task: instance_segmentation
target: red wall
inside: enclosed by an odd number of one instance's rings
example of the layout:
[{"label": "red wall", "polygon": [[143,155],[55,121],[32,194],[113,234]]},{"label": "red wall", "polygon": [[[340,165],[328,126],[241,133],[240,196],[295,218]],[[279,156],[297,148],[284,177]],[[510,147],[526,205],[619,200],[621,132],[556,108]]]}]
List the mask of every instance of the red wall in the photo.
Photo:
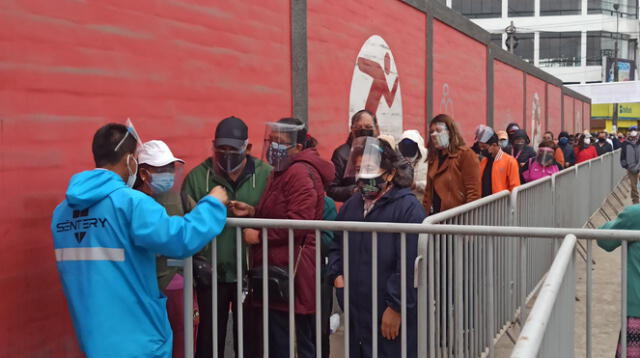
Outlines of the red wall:
[{"label": "red wall", "polygon": [[[486,46],[470,38],[451,27],[434,19],[433,28],[433,73],[433,115],[440,113],[450,114],[458,124],[468,145],[472,145],[473,141],[475,128],[480,124],[486,124]],[[445,84],[448,88],[448,93],[444,93]]]},{"label": "red wall", "polygon": [[[16,0],[0,4],[0,21],[4,25],[0,35],[0,237],[0,261],[5,269],[0,272],[0,357],[65,357],[80,356],[56,270],[49,227],[51,211],[62,200],[70,175],[93,167],[90,145],[94,131],[105,123],[132,119],[144,140],[164,139],[186,163],[187,171],[209,156],[215,124],[222,118],[233,114],[248,121],[255,154],[260,155],[265,122],[292,115],[290,1],[275,0],[223,1],[186,0],[171,2],[110,0],[57,2],[40,0]],[[350,88],[358,55],[365,41],[373,35],[382,36],[393,54],[399,78],[404,129],[419,129],[423,134],[426,123],[426,15],[397,0],[307,0],[309,119],[312,134],[319,139],[321,152],[326,158],[347,136]],[[471,145],[475,126],[486,122],[486,46],[435,19],[433,25],[433,113],[451,113]],[[496,60],[495,65],[495,129],[504,129],[511,120],[525,125],[522,72]],[[559,117],[561,89],[550,86],[550,122]],[[527,94],[544,86],[539,80],[529,79]],[[566,96],[565,118],[572,118],[573,100]],[[447,83],[447,97],[442,91]]]},{"label": "red wall", "polygon": [[573,98],[567,95],[563,95],[563,106],[564,120],[564,124],[563,128],[570,133],[576,133],[574,122],[574,114],[573,116],[574,108],[574,102]]},{"label": "red wall", "polygon": [[547,126],[548,130],[552,131],[557,138],[560,131],[562,131],[562,98],[561,89],[558,87],[547,83]]},{"label": "red wall", "polygon": [[78,2],[24,1],[6,2],[0,6],[1,38],[0,62],[0,141],[2,149],[0,192],[0,235],[2,239],[0,259],[4,268],[0,274],[2,293],[0,300],[0,357],[58,357],[79,355],[55,266],[49,223],[52,210],[62,200],[69,177],[75,172],[93,168],[90,149],[92,135],[100,125],[113,121],[122,122],[130,116],[144,140],[163,139],[172,147],[176,155],[186,159],[188,170],[209,155],[214,127],[219,119],[232,114],[245,119],[251,124],[251,139],[260,146],[263,133],[263,122],[291,114],[290,36],[289,3],[285,1],[220,1],[213,5],[200,1],[166,3],[146,0]]},{"label": "red wall", "polygon": [[591,128],[590,122],[591,118],[591,106],[588,102],[584,102],[582,103],[583,107],[583,130],[590,130]]},{"label": "red wall", "polygon": [[[381,36],[386,42],[395,59],[398,72],[402,101],[404,129],[417,129],[424,134],[425,122],[426,80],[426,15],[399,1],[375,0],[365,2],[353,0],[314,0],[308,2],[308,8],[309,94],[309,112],[312,134],[319,139],[321,153],[329,157],[335,148],[346,141],[349,125],[349,101],[352,78],[359,52],[367,39],[373,35]],[[402,23],[402,32],[390,25]]]},{"label": "red wall", "polygon": [[522,128],[524,128],[523,113],[524,103],[523,105],[524,95],[523,89],[524,83],[523,76],[523,72],[498,60],[494,60],[494,126],[495,130],[505,130],[509,123],[514,122],[518,124]]}]

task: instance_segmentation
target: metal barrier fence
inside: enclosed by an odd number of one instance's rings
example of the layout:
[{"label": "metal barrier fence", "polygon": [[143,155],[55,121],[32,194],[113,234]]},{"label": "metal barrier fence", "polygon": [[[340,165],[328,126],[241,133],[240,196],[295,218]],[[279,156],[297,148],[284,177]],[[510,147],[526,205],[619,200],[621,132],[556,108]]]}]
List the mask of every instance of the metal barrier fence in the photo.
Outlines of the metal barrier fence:
[{"label": "metal barrier fence", "polygon": [[536,357],[573,357],[574,341],[575,270],[575,257],[576,237],[572,235],[567,235],[564,240],[543,284],[529,318],[520,335],[511,356],[513,358]]},{"label": "metal barrier fence", "polygon": [[[587,163],[518,188],[512,193],[502,192],[427,218],[424,224],[366,223],[244,219],[229,219],[227,226],[236,228],[237,248],[242,247],[242,227],[262,229],[262,254],[263,270],[267,273],[268,231],[277,228],[288,230],[288,262],[294,262],[294,230],[313,230],[318,243],[322,230],[343,232],[343,256],[349,257],[349,232],[372,232],[371,273],[373,285],[377,285],[376,274],[378,233],[394,233],[400,244],[402,311],[406,313],[406,294],[415,286],[418,296],[418,357],[468,357],[493,356],[495,341],[519,318],[523,321],[524,313],[521,309],[532,295],[551,263],[554,253],[553,240],[539,240],[539,236],[558,239],[572,233],[589,237],[588,230],[536,228],[556,226],[581,226],[591,214],[592,203],[602,202],[600,195],[611,190],[607,183],[592,178],[595,169],[610,173],[612,182],[619,176],[615,153],[595,159],[599,164]],[[190,259],[185,261],[185,356],[193,356],[192,270]],[[213,331],[214,357],[217,356],[218,337],[217,326],[217,294],[216,245],[212,245]],[[243,357],[243,308],[244,288],[240,279],[236,284],[237,302],[238,357]],[[349,274],[347,258],[345,265],[345,299],[344,304],[345,356],[348,356],[350,342],[349,335]],[[263,356],[268,357],[269,310],[262,308],[262,331]],[[416,262],[407,259],[407,235],[420,234]],[[320,250],[315,250],[315,306],[320,309]],[[371,311],[373,357],[377,356],[379,315]],[[289,326],[296,326],[293,306],[295,291],[294,282],[289,280]],[[269,307],[267,275],[262,279],[262,307]],[[244,273],[242,250],[236,251],[238,278]],[[402,358],[407,355],[407,330],[401,330]],[[289,330],[289,356],[295,356],[295,335]],[[323,347],[318,333],[315,338],[316,356],[321,358]],[[318,311],[315,318],[315,332],[321,332],[321,315]],[[378,307],[379,298],[375,294],[370,298],[372,307]],[[591,186],[603,186],[602,191],[590,191]],[[293,265],[288,266],[289,277],[293,277]],[[571,207],[579,197],[587,199]],[[406,315],[402,315],[402,327],[406,327]]]}]

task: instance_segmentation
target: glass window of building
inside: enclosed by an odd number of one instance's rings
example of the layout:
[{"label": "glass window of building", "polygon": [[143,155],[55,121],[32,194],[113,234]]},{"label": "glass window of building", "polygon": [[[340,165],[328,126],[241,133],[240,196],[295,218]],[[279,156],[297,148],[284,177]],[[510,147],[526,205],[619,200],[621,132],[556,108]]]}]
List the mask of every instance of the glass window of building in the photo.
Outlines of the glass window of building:
[{"label": "glass window of building", "polygon": [[540,0],[540,16],[551,15],[566,15],[581,14],[581,0]]},{"label": "glass window of building", "polygon": [[614,33],[603,31],[592,31],[587,33],[587,65],[602,65],[602,60],[603,56],[611,57],[615,57],[615,45],[616,37],[618,40],[618,58],[626,58],[626,53],[625,49],[629,46],[629,35],[621,34],[617,35]]},{"label": "glass window of building", "polygon": [[508,14],[510,17],[525,16],[534,16],[534,6],[535,0],[509,0],[508,5]]},{"label": "glass window of building", "polygon": [[494,18],[501,17],[501,0],[452,0],[452,9],[453,9],[470,18]]},{"label": "glass window of building", "polygon": [[613,7],[613,3],[618,3],[620,6],[618,10],[620,12],[620,16],[626,18],[638,18],[638,5],[635,0],[621,0],[617,1],[607,0],[588,0],[588,14],[605,14],[615,16],[615,11]]},{"label": "glass window of building", "polygon": [[540,67],[557,67],[580,66],[580,54],[581,32],[542,32],[540,35],[540,61],[539,63]]}]

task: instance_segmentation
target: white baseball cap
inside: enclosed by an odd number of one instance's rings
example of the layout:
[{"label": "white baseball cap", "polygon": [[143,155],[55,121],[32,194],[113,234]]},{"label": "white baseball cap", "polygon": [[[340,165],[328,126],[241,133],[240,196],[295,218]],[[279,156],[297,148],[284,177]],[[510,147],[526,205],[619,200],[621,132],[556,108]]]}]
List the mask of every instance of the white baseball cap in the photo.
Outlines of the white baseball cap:
[{"label": "white baseball cap", "polygon": [[138,160],[139,164],[145,164],[156,167],[161,167],[177,161],[177,162],[184,163],[184,161],[174,156],[167,144],[160,140],[152,140],[143,144],[142,148],[138,155]]}]

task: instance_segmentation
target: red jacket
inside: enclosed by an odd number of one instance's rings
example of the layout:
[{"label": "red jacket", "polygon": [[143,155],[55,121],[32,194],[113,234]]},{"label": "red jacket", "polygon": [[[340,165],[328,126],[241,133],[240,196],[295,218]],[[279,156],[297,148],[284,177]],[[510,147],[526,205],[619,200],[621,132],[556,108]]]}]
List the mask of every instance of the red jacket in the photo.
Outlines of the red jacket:
[{"label": "red jacket", "polygon": [[594,158],[598,157],[598,155],[596,149],[593,145],[590,145],[586,148],[575,147],[576,160],[576,164],[587,161]]},{"label": "red jacket", "polygon": [[[316,149],[312,148],[301,151],[292,158],[292,164],[284,171],[272,173],[266,188],[257,207],[255,217],[273,219],[321,220],[324,207],[325,186],[335,177],[335,170],[332,163],[321,158]],[[295,314],[310,314],[315,313],[315,254],[316,244],[314,231],[308,231],[296,230],[294,234],[294,265],[300,256],[294,282],[295,288]],[[278,266],[288,269],[288,229],[268,229],[268,264]],[[253,267],[262,266],[262,245],[254,245],[251,250]],[[270,308],[288,312],[288,305],[272,305]]]}]

